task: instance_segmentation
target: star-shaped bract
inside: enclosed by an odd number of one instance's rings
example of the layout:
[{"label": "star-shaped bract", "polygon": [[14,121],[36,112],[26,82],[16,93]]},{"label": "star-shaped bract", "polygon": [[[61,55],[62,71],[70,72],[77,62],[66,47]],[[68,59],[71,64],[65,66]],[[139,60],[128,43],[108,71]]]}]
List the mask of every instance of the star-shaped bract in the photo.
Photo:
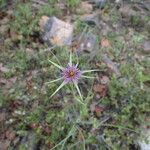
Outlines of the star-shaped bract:
[{"label": "star-shaped bract", "polygon": [[[75,86],[81,99],[82,100],[83,100],[80,90],[78,86],[78,80],[81,78],[93,78],[95,77],[85,76],[84,73],[86,73],[95,71],[99,71],[97,69],[93,70],[86,70],[82,71],[78,68],[78,64],[74,65],[73,63],[72,65],[72,54],[70,51],[70,59],[68,64],[66,68],[63,67],[55,63],[50,60],[48,61],[51,63],[62,71],[61,73],[61,77],[55,80],[49,82],[47,83],[51,83],[61,80],[63,80],[62,84],[61,84],[51,96],[51,97],[53,96],[65,85],[72,82],[72,84],[73,82]],[[79,100],[82,104],[84,103]]]}]

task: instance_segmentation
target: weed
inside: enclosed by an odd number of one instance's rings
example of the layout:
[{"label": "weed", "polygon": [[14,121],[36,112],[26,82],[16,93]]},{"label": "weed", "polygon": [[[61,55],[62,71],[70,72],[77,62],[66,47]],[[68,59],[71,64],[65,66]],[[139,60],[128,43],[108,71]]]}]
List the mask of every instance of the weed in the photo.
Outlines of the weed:
[{"label": "weed", "polygon": [[75,8],[79,5],[80,1],[81,0],[66,0],[67,5],[70,9]]},{"label": "weed", "polygon": [[28,4],[20,5],[17,6],[15,13],[15,19],[13,23],[12,21],[12,28],[20,34],[26,36],[27,36],[31,33],[32,29],[31,27],[33,26],[33,16],[31,8],[31,6],[28,2]]}]

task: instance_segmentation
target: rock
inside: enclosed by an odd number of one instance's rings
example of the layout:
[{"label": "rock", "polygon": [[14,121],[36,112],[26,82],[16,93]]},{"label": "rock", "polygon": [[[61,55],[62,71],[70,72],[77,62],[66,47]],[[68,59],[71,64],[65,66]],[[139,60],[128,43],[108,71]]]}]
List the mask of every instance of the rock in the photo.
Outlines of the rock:
[{"label": "rock", "polygon": [[95,84],[93,87],[94,92],[99,94],[101,98],[102,97],[105,97],[107,93],[108,89],[106,85],[100,84]]},{"label": "rock", "polygon": [[0,123],[5,121],[6,119],[6,113],[5,112],[1,112],[0,115]]},{"label": "rock", "polygon": [[108,84],[109,80],[110,79],[106,76],[102,76],[100,79],[101,84]]},{"label": "rock", "polygon": [[122,1],[120,0],[115,0],[115,3],[120,3]]},{"label": "rock", "polygon": [[142,47],[143,48],[143,52],[148,53],[150,53],[150,41],[145,41]]},{"label": "rock", "polygon": [[51,45],[62,46],[66,45],[70,45],[72,40],[73,29],[73,25],[72,25],[68,23],[58,19],[59,18],[54,17],[50,17],[50,18],[46,16],[43,16],[40,21],[39,23],[40,27],[43,32],[43,36],[42,37],[44,41]]},{"label": "rock", "polygon": [[50,18],[46,16],[42,16],[39,22],[39,25],[42,31],[44,31],[44,27],[46,23],[49,19]]},{"label": "rock", "polygon": [[100,17],[99,13],[95,13],[91,14],[87,14],[83,15],[80,17],[81,21],[82,21],[88,24],[89,25],[95,25],[99,27]]},{"label": "rock", "polygon": [[91,3],[94,4],[95,7],[99,8],[103,8],[105,6],[106,0],[90,0]]},{"label": "rock", "polygon": [[0,28],[0,34],[2,35],[6,35],[6,34],[9,29],[9,25],[1,25]]},{"label": "rock", "polygon": [[102,59],[103,61],[107,66],[110,70],[118,76],[122,75],[121,74],[117,67],[114,63],[114,62],[111,61],[106,54],[104,55],[102,55]]},{"label": "rock", "polygon": [[138,143],[140,146],[141,150],[150,150],[150,129],[145,129],[143,132],[144,137],[146,137],[146,139],[148,143],[147,143],[144,141],[139,141]]},{"label": "rock", "polygon": [[87,33],[87,34],[80,35],[76,37],[74,43],[73,41],[73,45],[75,45],[77,52],[80,52],[78,53],[83,52],[92,52],[95,48],[96,50],[96,46],[98,46],[98,44],[96,40],[96,36],[95,35],[91,33]]},{"label": "rock", "polygon": [[26,48],[26,51],[25,49],[27,56],[27,58],[31,59],[35,57],[36,56],[37,56],[34,50],[30,48]]},{"label": "rock", "polygon": [[93,6],[89,3],[86,1],[85,2],[81,2],[81,3],[78,9],[77,10],[78,13],[91,13],[93,9]]},{"label": "rock", "polygon": [[135,16],[136,15],[136,11],[134,11],[131,7],[131,5],[126,5],[128,4],[125,5],[118,10],[121,12],[122,17],[126,18],[130,18],[131,16]]},{"label": "rock", "polygon": [[37,150],[38,149],[38,145],[39,139],[38,141],[36,136],[33,132],[29,132],[31,133],[28,133],[28,135],[22,138],[21,143],[22,144],[28,145],[27,146],[28,150]]},{"label": "rock", "polygon": [[9,146],[11,142],[8,140],[4,140],[6,141],[0,141],[0,150],[8,150]]},{"label": "rock", "polygon": [[108,39],[104,38],[102,38],[101,41],[101,47],[104,48],[110,48],[111,46],[111,45]]},{"label": "rock", "polygon": [[81,16],[80,19],[81,21],[87,23],[88,25],[95,26],[98,28],[103,35],[107,35],[108,33],[112,31],[112,29],[108,23],[104,21],[103,22],[102,16],[100,11],[97,11],[97,12],[90,14],[86,14]]},{"label": "rock", "polygon": [[7,131],[6,131],[5,135],[7,139],[11,140],[10,141],[14,140],[16,136],[15,132],[14,132],[10,130],[9,130]]},{"label": "rock", "polygon": [[5,67],[4,67],[2,63],[0,63],[0,72],[5,73],[6,73],[10,72],[10,69],[9,69]]},{"label": "rock", "polygon": [[4,25],[8,24],[9,20],[6,16],[4,19],[0,20],[0,24],[3,25]]},{"label": "rock", "polygon": [[20,40],[24,37],[20,34],[20,35],[16,32],[12,30],[10,30],[10,36],[12,41],[15,42]]}]

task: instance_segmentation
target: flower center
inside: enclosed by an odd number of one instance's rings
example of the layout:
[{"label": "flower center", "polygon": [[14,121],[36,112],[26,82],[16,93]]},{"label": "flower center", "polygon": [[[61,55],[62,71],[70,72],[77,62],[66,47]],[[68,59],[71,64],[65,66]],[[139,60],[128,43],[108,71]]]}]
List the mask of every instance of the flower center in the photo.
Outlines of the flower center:
[{"label": "flower center", "polygon": [[74,71],[70,71],[69,73],[69,77],[73,77],[75,74],[75,72]]}]

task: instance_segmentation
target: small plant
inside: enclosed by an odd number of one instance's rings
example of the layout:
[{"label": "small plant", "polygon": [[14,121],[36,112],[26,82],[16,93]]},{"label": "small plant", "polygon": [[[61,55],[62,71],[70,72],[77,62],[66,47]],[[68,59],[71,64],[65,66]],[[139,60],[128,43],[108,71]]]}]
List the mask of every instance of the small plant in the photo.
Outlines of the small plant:
[{"label": "small plant", "polygon": [[[50,60],[48,61],[51,63],[62,71],[61,73],[61,77],[55,80],[48,82],[49,83],[57,82],[58,81],[63,80],[62,84],[61,84],[51,96],[51,97],[55,95],[63,86],[69,83],[73,83],[75,87],[76,88],[79,95],[82,101],[83,99],[82,95],[78,86],[78,80],[81,78],[94,78],[94,77],[83,75],[86,73],[91,72],[98,71],[98,69],[90,70],[85,70],[83,71],[78,68],[78,62],[75,66],[72,62],[72,52],[70,52],[70,59],[68,64],[66,68],[63,67],[57,64]],[[82,103],[84,102],[79,101]]]},{"label": "small plant", "polygon": [[67,6],[71,8],[73,8],[77,7],[78,3],[79,5],[80,0],[67,0]]}]

